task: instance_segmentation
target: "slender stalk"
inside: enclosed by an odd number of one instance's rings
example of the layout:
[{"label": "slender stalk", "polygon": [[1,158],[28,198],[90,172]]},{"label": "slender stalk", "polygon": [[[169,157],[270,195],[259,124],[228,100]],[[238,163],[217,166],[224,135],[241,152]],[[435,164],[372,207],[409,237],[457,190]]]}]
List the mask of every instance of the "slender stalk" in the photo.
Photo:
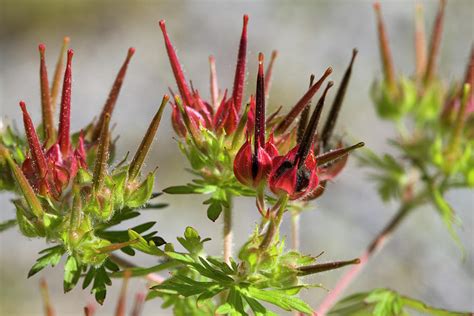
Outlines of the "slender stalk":
[{"label": "slender stalk", "polygon": [[[123,268],[136,268],[137,266],[129,261],[118,256],[112,253],[109,255],[109,259],[113,261],[115,263]],[[165,278],[155,273],[150,273],[146,275],[146,279],[152,282],[160,284],[160,283],[164,282]]]},{"label": "slender stalk", "polygon": [[291,245],[293,250],[297,250],[299,249],[300,241],[300,212],[298,211],[292,211],[291,214],[291,238]]},{"label": "slender stalk", "polygon": [[388,223],[382,231],[374,238],[365,251],[359,258],[360,262],[359,264],[355,265],[346,273],[342,276],[320,305],[314,315],[324,316],[337,301],[342,293],[357,276],[366,265],[369,260],[384,246],[386,241],[394,232],[403,220],[410,212],[415,207],[415,203],[404,203],[392,219]]},{"label": "slender stalk", "polygon": [[232,256],[232,245],[233,241],[232,222],[232,202],[230,197],[229,200],[229,206],[224,208],[223,217],[224,222],[223,231],[223,251],[224,261],[228,264],[230,264],[230,259]]},{"label": "slender stalk", "polygon": [[117,304],[115,312],[115,316],[125,316],[126,310],[126,306],[127,292],[128,282],[130,278],[131,274],[130,270],[125,270],[123,280],[122,286]]},{"label": "slender stalk", "polygon": [[269,222],[267,230],[259,247],[259,250],[263,253],[271,244],[276,234],[278,234],[280,225],[281,225],[283,215],[287,205],[289,199],[288,195],[286,195],[281,197],[272,208]]},{"label": "slender stalk", "polygon": [[52,304],[51,303],[48,287],[48,286],[45,279],[41,279],[40,282],[40,289],[43,301],[44,307],[44,312],[46,316],[55,316],[55,312]]},{"label": "slender stalk", "polygon": [[[291,213],[291,245],[292,249],[296,251],[299,250],[300,242],[300,211],[294,210]],[[297,311],[296,311],[292,314],[295,316],[302,316],[303,314]],[[309,110],[309,107],[306,108]]]}]

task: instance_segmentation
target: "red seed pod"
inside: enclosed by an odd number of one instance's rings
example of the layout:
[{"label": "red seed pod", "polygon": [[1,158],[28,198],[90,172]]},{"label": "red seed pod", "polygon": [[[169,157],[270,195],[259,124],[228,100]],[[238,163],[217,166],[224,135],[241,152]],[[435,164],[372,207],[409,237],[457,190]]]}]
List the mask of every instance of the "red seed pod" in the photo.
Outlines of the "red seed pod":
[{"label": "red seed pod", "polygon": [[287,194],[290,200],[293,200],[301,198],[310,192],[311,192],[318,186],[319,180],[316,170],[316,161],[312,149],[310,152],[300,165],[298,159],[299,146],[297,145],[286,156],[279,156],[273,159],[273,163],[272,170],[269,177],[269,186],[272,192],[278,195]]},{"label": "red seed pod", "polygon": [[[257,85],[255,103],[253,107],[254,112],[252,118],[254,121],[254,149],[252,153],[252,145],[249,138],[247,140],[238,152],[234,161],[234,173],[237,179],[242,183],[248,186],[254,187],[258,187],[267,179],[272,167],[272,158],[278,154],[276,147],[273,143],[273,136],[265,144],[265,95],[264,82],[263,61],[264,57],[261,52],[259,55],[259,65],[257,79]],[[253,99],[252,97],[251,104]]]},{"label": "red seed pod", "polygon": [[23,120],[31,157],[26,159],[22,167],[23,171],[29,180],[35,190],[44,195],[49,194],[49,186],[46,179],[48,172],[48,167],[45,155],[42,148],[37,134],[30,116],[27,111],[25,102],[21,101],[20,106],[23,113]]},{"label": "red seed pod", "polygon": [[288,194],[290,201],[304,197],[308,193],[313,191],[318,186],[319,180],[316,170],[316,160],[314,152],[314,136],[316,132],[318,123],[324,104],[325,98],[329,89],[332,87],[333,83],[329,82],[325,90],[312,114],[311,118],[299,144],[297,145],[285,155],[274,158],[272,164],[272,169],[269,179],[269,184],[270,188],[275,194],[279,195]]}]

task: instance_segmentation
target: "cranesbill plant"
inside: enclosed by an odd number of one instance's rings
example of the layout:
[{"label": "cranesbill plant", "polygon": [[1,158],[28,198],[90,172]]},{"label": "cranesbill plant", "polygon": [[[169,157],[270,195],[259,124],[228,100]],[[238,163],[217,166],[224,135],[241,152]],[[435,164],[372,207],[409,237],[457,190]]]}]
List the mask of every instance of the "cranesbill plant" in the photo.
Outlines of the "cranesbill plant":
[{"label": "cranesbill plant", "polygon": [[[274,62],[277,55],[274,51],[266,72],[263,52],[258,54],[256,88],[246,101],[244,95],[247,60],[247,32],[249,17],[244,15],[232,92],[219,91],[214,57],[210,57],[210,97],[208,102],[186,79],[163,20],[159,22],[178,91],[171,90],[171,121],[179,139],[179,147],[188,160],[195,178],[192,183],[168,188],[163,191],[170,194],[207,194],[207,217],[214,222],[224,214],[223,256],[209,256],[205,251],[206,239],[190,226],[177,239],[183,251],[150,231],[155,222],[149,222],[124,230],[114,230],[114,226],[139,215],[142,209],[164,207],[149,202],[161,194],[153,192],[155,171],[142,178],[141,171],[169,97],[165,95],[133,159],[112,163],[115,144],[109,129],[112,113],[134,50],[130,49],[99,118],[74,135],[70,133],[73,50],[68,51],[63,83],[58,128],[54,128],[54,114],[67,39],[61,53],[51,90],[46,70],[44,45],[39,45],[42,122],[37,128],[30,118],[26,104],[20,101],[25,131],[25,138],[9,126],[0,133],[0,188],[15,193],[16,219],[2,224],[2,230],[17,224],[24,236],[42,238],[51,244],[33,266],[29,275],[35,274],[48,265],[55,266],[64,255],[64,290],[69,292],[83,276],[83,289],[91,285],[97,301],[102,304],[112,277],[124,277],[124,284],[115,315],[124,315],[125,288],[129,277],[145,277],[150,281],[147,299],[161,298],[164,307],[172,307],[174,315],[277,315],[270,310],[275,307],[300,314],[316,315],[309,304],[298,297],[300,290],[321,285],[306,282],[305,276],[366,262],[367,257],[319,264],[318,257],[298,252],[297,218],[302,210],[310,208],[310,202],[323,194],[330,183],[345,167],[350,152],[363,146],[362,142],[350,145],[334,133],[357,53],[355,49],[336,93],[326,121],[321,128],[319,123],[327,96],[334,85],[333,81],[325,82],[333,70],[329,66],[318,80],[312,74],[307,92],[283,115],[280,109],[266,115]],[[427,134],[422,140],[429,143],[429,151],[420,153],[423,143],[411,143],[420,139],[403,138],[397,145],[403,152],[402,160],[424,172],[418,180],[424,189],[420,190],[412,183],[403,189],[403,215],[420,204],[431,201],[447,215],[443,193],[461,178],[470,184],[472,166],[465,169],[464,154],[443,160],[472,146],[471,131],[465,127],[472,95],[467,84],[453,94],[444,111],[455,117],[438,136],[435,116],[426,115],[416,120]],[[389,290],[381,289],[368,293],[362,293],[342,301],[331,313],[338,315],[403,315],[405,307],[439,315],[455,315],[459,314],[433,308]],[[248,239],[234,254],[232,250],[232,201],[235,196],[246,196],[255,200],[256,212],[262,219]],[[381,114],[389,108],[387,117],[398,118],[409,113],[392,108],[407,95],[402,85],[390,81],[388,77],[374,90]],[[118,250],[132,256],[137,250],[156,257],[158,263],[150,267],[140,267],[116,254]],[[292,216],[292,249],[288,250],[279,229],[288,213]],[[46,315],[52,315],[53,310],[44,281],[42,285]],[[415,99],[422,98],[432,82],[431,74],[421,85]],[[131,315],[139,315],[144,297],[142,293]],[[312,99],[324,84],[322,92],[313,108]],[[166,270],[170,275],[165,279],[156,273]],[[386,39],[382,36],[382,48],[386,52]],[[85,310],[86,316],[94,313],[90,307]],[[393,170],[374,164],[384,172]],[[467,75],[472,85],[472,70]]]},{"label": "cranesbill plant", "polygon": [[[74,287],[83,273],[88,272],[83,285],[84,289],[94,280],[92,288],[98,302],[103,303],[106,291],[105,286],[111,283],[106,271],[118,271],[119,267],[110,258],[112,252],[119,249],[130,255],[134,254],[133,248],[140,248],[140,242],[148,245],[153,253],[162,253],[154,246],[165,242],[153,232],[148,232],[142,237],[138,233],[144,233],[152,227],[154,222],[145,223],[125,231],[113,231],[112,227],[138,215],[137,208],[150,207],[145,204],[159,194],[153,194],[154,171],[142,179],[140,171],[158,127],[163,111],[168,100],[165,96],[131,162],[124,161],[112,166],[110,162],[113,145],[109,129],[110,118],[130,60],[136,50],[129,48],[125,62],[120,70],[98,121],[90,124],[78,133],[71,135],[70,130],[73,50],[68,50],[60,103],[59,124],[56,131],[53,122],[55,95],[59,84],[57,75],[50,92],[45,62],[45,45],[39,44],[42,122],[37,129],[30,117],[25,102],[20,101],[26,137],[17,136],[10,127],[0,135],[0,159],[2,167],[2,189],[14,191],[17,195],[12,201],[16,208],[16,219],[7,222],[1,229],[17,224],[22,234],[30,238],[43,238],[53,246],[40,252],[41,256],[28,273],[29,278],[49,265],[56,266],[64,255],[67,259],[64,268],[64,291],[69,291]],[[57,69],[62,69],[62,51],[61,53]],[[69,41],[66,37],[63,52]]]},{"label": "cranesbill plant", "polygon": [[361,264],[345,273],[318,308],[318,315],[332,314],[337,315],[347,312],[379,311],[378,315],[397,315],[405,307],[418,310],[424,313],[443,314],[448,312],[432,310],[426,306],[415,304],[408,299],[390,290],[378,289],[372,292],[357,294],[343,300],[330,310],[347,286],[352,282],[368,261],[382,248],[386,241],[406,218],[410,214],[421,206],[430,205],[439,215],[456,244],[463,249],[456,231],[461,222],[446,199],[447,191],[474,187],[474,99],[472,89],[474,82],[474,50],[471,49],[464,78],[447,84],[437,72],[437,60],[439,54],[446,1],[441,0],[433,28],[429,50],[426,48],[424,28],[423,9],[420,4],[416,10],[414,42],[416,61],[415,73],[409,77],[397,76],[391,54],[387,34],[382,17],[380,3],[374,3],[383,71],[383,78],[375,82],[372,88],[372,98],[378,115],[383,119],[392,122],[397,130],[397,136],[389,141],[396,153],[379,155],[367,150],[359,157],[360,163],[371,170],[370,178],[376,182],[380,196],[384,201],[395,200],[400,204],[399,210],[368,246],[360,257]]}]

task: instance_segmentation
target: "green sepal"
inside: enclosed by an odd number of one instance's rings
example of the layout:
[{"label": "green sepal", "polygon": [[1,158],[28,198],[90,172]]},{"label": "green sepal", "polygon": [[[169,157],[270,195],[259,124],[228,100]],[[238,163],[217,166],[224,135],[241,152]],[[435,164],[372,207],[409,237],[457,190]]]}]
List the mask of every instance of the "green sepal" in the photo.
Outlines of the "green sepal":
[{"label": "green sepal", "polygon": [[145,204],[150,198],[153,192],[154,180],[154,172],[151,172],[143,182],[136,188],[135,187],[133,190],[127,189],[124,201],[126,207],[133,208],[137,208]]},{"label": "green sepal", "polygon": [[114,208],[118,210],[122,209],[124,207],[125,201],[125,189],[128,178],[128,168],[122,168],[119,170],[115,171],[112,175],[111,179],[114,187],[115,188],[113,197],[114,201]]},{"label": "green sepal", "polygon": [[29,210],[29,209],[24,206],[22,200],[14,200],[13,202],[16,208],[16,216],[19,228],[21,232],[24,236],[32,238],[35,237],[41,237],[45,236],[44,228],[40,220],[32,215]]}]

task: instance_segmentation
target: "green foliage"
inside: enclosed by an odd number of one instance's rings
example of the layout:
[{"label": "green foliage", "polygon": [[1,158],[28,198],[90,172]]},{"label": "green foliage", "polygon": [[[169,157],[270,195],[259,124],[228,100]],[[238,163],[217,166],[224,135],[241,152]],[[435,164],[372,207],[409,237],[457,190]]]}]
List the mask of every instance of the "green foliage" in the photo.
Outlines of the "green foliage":
[{"label": "green foliage", "polygon": [[[210,313],[238,315],[249,315],[250,310],[256,315],[276,315],[265,308],[262,303],[266,302],[288,311],[293,310],[311,314],[311,307],[296,296],[301,289],[309,286],[298,283],[296,265],[314,262],[314,258],[300,255],[296,252],[282,253],[284,245],[280,244],[273,245],[259,256],[261,260],[248,254],[253,243],[248,242],[246,249],[240,252],[247,254],[247,260],[237,263],[231,259],[229,265],[218,258],[203,255],[203,243],[209,239],[202,239],[193,228],[188,227],[183,237],[178,238],[179,242],[188,252],[176,252],[170,243],[165,247],[166,255],[172,260],[179,263],[172,276],[160,284],[152,288],[149,298],[160,296],[164,301],[163,307],[173,306],[175,315],[184,315],[189,312],[195,315]],[[224,302],[217,306],[212,298],[225,297]]]},{"label": "green foliage", "polygon": [[398,316],[411,315],[410,311],[417,311],[424,315],[447,316],[455,316],[470,315],[470,313],[454,312],[436,308],[429,306],[418,300],[401,295],[394,291],[387,289],[376,289],[370,292],[354,294],[341,300],[329,311],[328,316],[343,316],[347,315],[356,316]]},{"label": "green foliage", "polygon": [[64,292],[68,292],[73,289],[79,280],[81,275],[82,269],[82,268],[79,263],[75,258],[76,257],[69,256],[66,261],[64,268],[64,283],[63,281]]},{"label": "green foliage", "polygon": [[87,288],[92,282],[91,292],[95,297],[96,301],[101,304],[105,301],[107,290],[107,286],[110,286],[112,283],[110,278],[106,270],[107,265],[103,265],[103,266],[96,268],[92,266],[89,269],[84,279],[82,286],[83,289]]},{"label": "green foliage", "polygon": [[39,254],[45,254],[37,259],[36,263],[32,267],[28,273],[28,278],[34,275],[49,265],[53,267],[58,264],[62,257],[65,252],[64,248],[60,246],[56,246],[49,248],[45,249],[39,252]]},{"label": "green foliage", "polygon": [[378,156],[366,148],[359,156],[359,161],[361,165],[369,167],[374,170],[368,177],[377,184],[379,194],[384,201],[388,201],[391,199],[399,199],[408,181],[408,176],[402,164],[397,159],[387,153],[381,157]]},{"label": "green foliage", "polygon": [[[81,224],[71,231],[63,232],[63,224],[55,226],[54,230],[61,236],[62,244],[40,251],[41,256],[29,272],[28,277],[32,276],[47,266],[54,266],[58,264],[64,254],[68,253],[64,268],[64,291],[67,292],[73,289],[78,282],[82,274],[88,271],[85,277],[83,285],[85,289],[93,280],[92,290],[98,302],[102,304],[106,296],[106,287],[112,284],[107,273],[117,273],[119,269],[113,262],[108,259],[109,253],[119,249],[126,254],[134,255],[136,250],[155,256],[164,256],[164,252],[157,247],[166,243],[163,239],[156,235],[157,231],[149,231],[156,222],[149,222],[138,225],[128,230],[111,230],[111,228],[140,214],[133,209],[126,207],[114,213],[108,222],[97,222],[94,228],[90,222],[83,218]],[[71,215],[67,215],[63,221],[69,223]],[[143,275],[144,272],[137,268],[134,273]],[[27,224],[19,222],[24,231]],[[19,216],[23,220],[27,220],[23,216]],[[160,195],[155,193],[154,197]],[[149,268],[151,272],[154,268]],[[153,205],[144,205],[148,207]]]},{"label": "green foliage", "polygon": [[162,191],[168,194],[209,194],[212,196],[203,202],[204,205],[208,205],[207,210],[207,216],[211,221],[215,222],[219,217],[224,208],[229,208],[231,203],[231,196],[255,196],[255,191],[243,186],[235,180],[233,177],[228,181],[223,181],[218,184],[208,184],[206,180],[199,179],[193,180],[193,182],[186,185],[168,187]]},{"label": "green foliage", "polygon": [[420,83],[415,80],[401,79],[397,91],[392,91],[382,83],[373,87],[374,100],[378,113],[381,117],[394,121],[398,130],[398,136],[388,142],[394,149],[392,154],[378,155],[367,150],[359,155],[360,164],[371,169],[370,179],[376,183],[379,194],[384,201],[398,200],[403,204],[432,204],[440,215],[448,231],[458,245],[460,244],[456,229],[460,222],[452,208],[446,200],[445,195],[451,189],[472,187],[474,182],[474,139],[469,136],[470,130],[466,123],[473,118],[466,110],[469,94],[468,87],[461,91],[457,86],[447,94],[440,81],[434,81],[420,88]]}]

